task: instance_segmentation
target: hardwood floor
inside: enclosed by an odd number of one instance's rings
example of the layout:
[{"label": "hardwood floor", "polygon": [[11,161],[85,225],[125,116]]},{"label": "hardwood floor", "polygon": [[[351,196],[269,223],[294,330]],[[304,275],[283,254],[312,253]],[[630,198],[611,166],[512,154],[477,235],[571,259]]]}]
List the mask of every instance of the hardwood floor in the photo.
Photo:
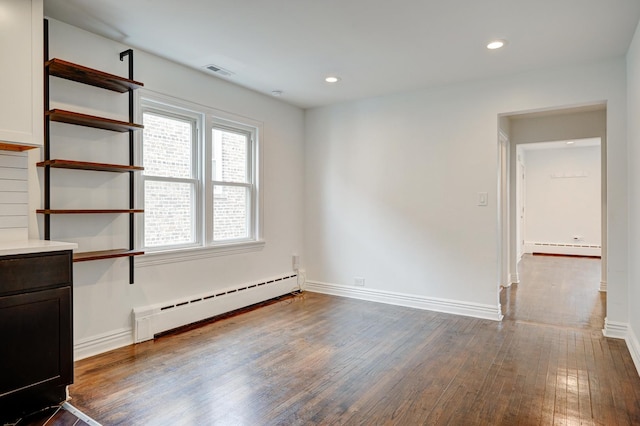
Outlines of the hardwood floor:
[{"label": "hardwood floor", "polygon": [[623,425],[640,424],[640,380],[624,341],[602,337],[604,296],[597,292],[600,262],[593,259],[537,257],[527,256],[522,265],[521,283],[501,292],[505,321],[496,322],[310,293],[272,304],[193,329],[77,362],[75,383],[70,389],[73,405],[105,425],[304,425],[327,424],[381,425]]},{"label": "hardwood floor", "polygon": [[520,264],[519,273],[522,278],[521,284],[501,293],[501,301],[506,319],[522,322],[526,321],[561,326],[601,330],[604,325],[606,293],[599,293],[601,273],[601,260],[596,258],[581,258],[557,256],[535,256],[527,255]]}]

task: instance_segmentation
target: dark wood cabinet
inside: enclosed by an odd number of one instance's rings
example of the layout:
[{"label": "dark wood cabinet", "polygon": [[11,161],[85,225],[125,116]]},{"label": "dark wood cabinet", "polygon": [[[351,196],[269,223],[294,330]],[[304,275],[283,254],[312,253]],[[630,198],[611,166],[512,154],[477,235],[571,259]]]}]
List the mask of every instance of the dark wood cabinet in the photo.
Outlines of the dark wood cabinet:
[{"label": "dark wood cabinet", "polygon": [[24,414],[52,405],[58,404],[66,399],[66,386],[73,382],[72,274],[72,251],[64,251],[5,256],[0,257],[0,340],[2,347],[0,351],[0,421],[12,421]]}]

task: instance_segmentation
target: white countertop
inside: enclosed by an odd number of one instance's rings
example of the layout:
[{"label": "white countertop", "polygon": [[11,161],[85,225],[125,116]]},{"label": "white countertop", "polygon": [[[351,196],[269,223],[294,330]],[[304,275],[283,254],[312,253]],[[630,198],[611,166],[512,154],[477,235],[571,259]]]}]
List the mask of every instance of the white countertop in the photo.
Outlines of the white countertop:
[{"label": "white countertop", "polygon": [[42,240],[17,240],[19,241],[1,242],[0,240],[0,256],[45,252],[68,250],[72,250],[77,248],[77,244],[73,243],[62,242]]}]

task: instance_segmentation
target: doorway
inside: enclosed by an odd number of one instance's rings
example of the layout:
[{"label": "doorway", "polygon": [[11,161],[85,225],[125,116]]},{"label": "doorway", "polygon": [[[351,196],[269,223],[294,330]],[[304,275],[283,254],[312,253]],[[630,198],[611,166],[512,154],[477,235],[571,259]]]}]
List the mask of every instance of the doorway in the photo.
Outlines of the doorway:
[{"label": "doorway", "polygon": [[575,140],[521,144],[516,147],[516,209],[515,213],[517,242],[516,247],[517,262],[521,260],[523,254],[546,254],[600,257],[601,253],[601,150],[600,137]]},{"label": "doorway", "polygon": [[[599,290],[606,291],[607,228],[606,195],[606,103],[575,107],[501,114],[498,116],[499,134],[499,149],[503,149],[504,141],[500,140],[507,138],[508,154],[500,155],[499,174],[499,187],[507,189],[500,193],[500,212],[507,212],[499,215],[500,235],[508,235],[507,242],[500,238],[500,256],[501,262],[499,275],[501,287],[508,287],[512,284],[519,283],[518,262],[522,254],[527,252],[526,241],[526,226],[520,222],[526,222],[527,212],[525,196],[519,200],[518,195],[526,194],[526,162],[518,162],[518,146],[546,143],[566,144],[566,142],[587,139],[596,139],[600,141],[600,225],[601,276]],[[578,179],[581,170],[571,172],[557,172],[554,179]],[[570,233],[571,241],[564,244],[572,244],[574,237],[580,239],[582,233]],[[524,171],[525,180],[518,182],[518,176]],[[504,170],[508,170],[508,177],[503,181]]]}]

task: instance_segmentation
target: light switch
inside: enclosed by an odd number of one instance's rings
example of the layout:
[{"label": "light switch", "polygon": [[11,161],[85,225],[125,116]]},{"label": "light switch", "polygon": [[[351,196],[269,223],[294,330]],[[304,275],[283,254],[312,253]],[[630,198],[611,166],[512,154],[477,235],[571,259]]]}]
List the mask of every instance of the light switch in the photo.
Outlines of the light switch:
[{"label": "light switch", "polygon": [[478,201],[477,205],[480,206],[487,206],[488,204],[488,193],[486,192],[478,192]]}]

